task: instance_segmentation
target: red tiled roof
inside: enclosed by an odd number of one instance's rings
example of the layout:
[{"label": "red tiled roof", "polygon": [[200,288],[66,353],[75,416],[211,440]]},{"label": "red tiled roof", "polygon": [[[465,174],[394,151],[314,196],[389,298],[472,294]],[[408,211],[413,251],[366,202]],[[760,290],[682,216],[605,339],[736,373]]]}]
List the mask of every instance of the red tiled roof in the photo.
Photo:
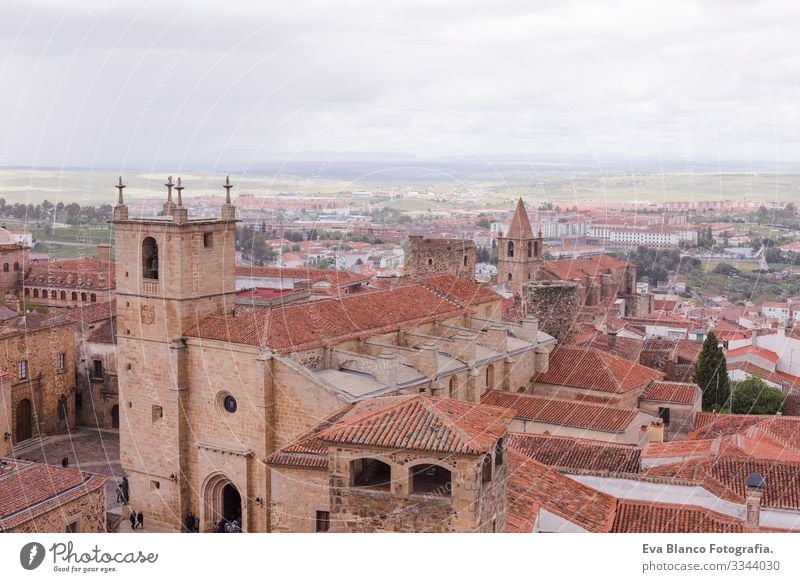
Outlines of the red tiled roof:
[{"label": "red tiled roof", "polygon": [[678,505],[647,501],[619,500],[611,532],[619,533],[724,533],[768,531],[768,528],[748,528],[744,521],[700,506],[690,505]]},{"label": "red tiled roof", "polygon": [[573,437],[519,433],[509,433],[508,447],[545,465],[561,470],[608,471],[618,473],[639,473],[641,449],[635,446]]},{"label": "red tiled roof", "polygon": [[30,462],[11,459],[3,459],[9,464],[0,469],[0,532],[16,527],[81,496],[104,486],[108,477],[91,474],[84,474],[77,470]]},{"label": "red tiled roof", "polygon": [[780,358],[776,353],[761,347],[750,345],[746,345],[726,352],[726,359],[749,355],[750,354],[767,360],[773,363],[777,363]]},{"label": "red tiled roof", "polygon": [[629,428],[640,412],[636,409],[615,407],[569,400],[514,393],[495,390],[491,390],[482,395],[481,403],[513,409],[517,418],[550,424],[608,432],[623,432]]},{"label": "red tiled roof", "polygon": [[675,382],[655,381],[648,386],[640,396],[640,400],[644,400],[674,403],[692,405],[700,398],[700,392],[699,388],[696,384]]},{"label": "red tiled roof", "polygon": [[782,386],[795,387],[800,387],[800,377],[789,374],[784,372],[767,370],[748,361],[729,362],[727,366],[728,371],[733,370],[739,370],[749,375],[753,375],[768,381]]},{"label": "red tiled roof", "polygon": [[72,318],[85,323],[93,323],[116,316],[116,304],[113,300],[109,302],[90,304],[86,306],[77,307],[64,311],[65,314]]},{"label": "red tiled roof", "polygon": [[532,228],[530,223],[528,214],[525,208],[522,198],[519,198],[516,208],[508,229],[507,238],[516,239],[532,239],[533,235]]},{"label": "red tiled roof", "polygon": [[285,305],[271,308],[252,308],[234,316],[210,315],[184,331],[185,336],[267,347],[279,353],[287,353],[340,343],[347,340],[415,326],[421,323],[443,320],[464,313],[464,309],[421,285],[410,285],[389,290],[369,292],[306,303]]},{"label": "red tiled roof", "polygon": [[423,278],[420,283],[427,288],[450,299],[458,300],[466,306],[471,306],[494,301],[502,301],[502,296],[484,286],[464,278],[451,274],[447,273],[428,276]]},{"label": "red tiled roof", "polygon": [[720,442],[716,439],[705,439],[701,440],[660,442],[648,443],[644,448],[641,453],[642,458],[659,458],[682,457],[709,456],[718,448]]},{"label": "red tiled roof", "polygon": [[694,430],[687,434],[687,439],[690,440],[714,438],[719,436],[723,436],[743,433],[752,426],[762,423],[764,420],[774,418],[774,416],[768,415],[751,415],[723,414],[708,412],[698,412],[695,416]]},{"label": "red tiled roof", "polygon": [[509,423],[513,420],[513,411],[497,407],[442,398],[433,398],[421,395],[376,398],[368,404],[361,402],[355,404],[351,413],[320,434],[319,438],[324,442],[396,449],[411,449],[441,453],[473,455],[483,454],[490,450],[506,431]]},{"label": "red tiled roof", "polygon": [[539,509],[542,508],[571,522],[590,532],[606,532],[611,529],[618,500],[611,496],[586,486],[540,463],[513,450],[509,450],[506,487],[508,513],[506,531],[514,533],[530,533],[534,527]]},{"label": "red tiled roof", "polygon": [[663,373],[599,350],[567,346],[559,346],[551,353],[548,371],[533,378],[535,382],[573,387],[591,390],[615,393],[623,393],[643,387],[650,381],[664,378]]},{"label": "red tiled roof", "polygon": [[586,276],[594,276],[612,271],[627,268],[628,262],[606,255],[597,255],[599,256],[571,259],[564,259],[545,261],[543,267],[545,271],[560,280],[570,280],[576,278],[582,278]]},{"label": "red tiled roof", "polygon": [[325,281],[337,286],[347,286],[367,281],[371,277],[344,270],[324,269],[306,268],[274,267],[270,266],[264,267],[237,265],[235,271],[236,277],[242,277],[290,279],[306,280],[312,285],[321,281]]},{"label": "red tiled roof", "polygon": [[98,289],[112,289],[115,284],[115,272],[114,263],[107,263],[94,258],[80,258],[50,261],[40,265],[32,265],[25,277],[24,286],[29,287],[63,287],[78,288],[87,290]]}]

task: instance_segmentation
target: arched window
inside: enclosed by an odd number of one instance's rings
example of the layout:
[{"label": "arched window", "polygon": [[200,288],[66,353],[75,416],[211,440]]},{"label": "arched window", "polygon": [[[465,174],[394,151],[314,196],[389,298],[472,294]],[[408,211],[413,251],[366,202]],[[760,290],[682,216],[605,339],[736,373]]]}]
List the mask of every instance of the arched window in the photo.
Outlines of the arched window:
[{"label": "arched window", "polygon": [[493,389],[494,383],[494,366],[495,365],[491,364],[486,367],[485,377],[487,390]]},{"label": "arched window", "polygon": [[483,460],[482,467],[482,482],[485,483],[492,481],[492,458],[490,454],[486,454]]},{"label": "arched window", "polygon": [[33,292],[33,296],[34,298],[38,298],[39,296],[39,291],[38,289],[34,289]]},{"label": "arched window", "polygon": [[56,290],[52,290],[50,293],[51,300],[52,299],[57,299],[57,292]]},{"label": "arched window", "polygon": [[77,301],[78,297],[77,292],[73,291],[71,295],[72,301]]},{"label": "arched window", "polygon": [[463,260],[463,266],[466,267],[468,266],[468,255],[465,254]]},{"label": "arched window", "polygon": [[512,281],[512,273],[508,273],[508,280],[509,282]]},{"label": "arched window", "polygon": [[96,302],[97,298],[95,293],[91,293],[90,296],[90,302]]},{"label": "arched window", "polygon": [[30,295],[30,290],[29,288],[25,288],[24,291],[24,296],[27,297]]},{"label": "arched window", "polygon": [[428,266],[432,266],[433,264],[433,259],[431,258],[430,257],[427,261]]},{"label": "arched window", "polygon": [[65,301],[66,299],[66,292],[62,290],[60,293],[60,300]]},{"label": "arched window", "polygon": [[502,466],[504,463],[504,443],[503,439],[499,439],[495,446],[495,467]]},{"label": "arched window", "polygon": [[41,292],[41,297],[45,299],[48,297],[48,290],[46,289],[42,289]]},{"label": "arched window", "polygon": [[509,241],[507,247],[507,256],[509,257],[513,257],[514,255],[514,245],[513,241]]},{"label": "arched window", "polygon": [[453,399],[457,398],[457,391],[458,385],[457,378],[455,375],[450,377],[449,384],[449,397]]},{"label": "arched window", "polygon": [[152,237],[146,237],[142,243],[142,255],[143,277],[147,279],[158,279],[159,269],[158,260],[158,246],[156,240]]},{"label": "arched window", "polygon": [[14,262],[13,267],[14,271],[19,271],[20,269],[19,262]]},{"label": "arched window", "polygon": [[428,464],[422,464],[410,468],[411,482],[410,493],[420,493],[447,496],[451,494],[452,488],[451,471],[438,465]]},{"label": "arched window", "polygon": [[9,272],[9,263],[4,263],[3,266],[3,272]]},{"label": "arched window", "polygon": [[533,254],[533,243],[529,241],[527,244],[527,254],[528,258],[532,258]]},{"label": "arched window", "polygon": [[389,465],[377,459],[364,458],[355,460],[351,462],[351,485],[355,487],[367,487],[379,489],[390,489],[391,470]]},{"label": "arched window", "polygon": [[82,292],[81,295],[81,302],[86,302],[87,298],[87,294],[84,292]]}]

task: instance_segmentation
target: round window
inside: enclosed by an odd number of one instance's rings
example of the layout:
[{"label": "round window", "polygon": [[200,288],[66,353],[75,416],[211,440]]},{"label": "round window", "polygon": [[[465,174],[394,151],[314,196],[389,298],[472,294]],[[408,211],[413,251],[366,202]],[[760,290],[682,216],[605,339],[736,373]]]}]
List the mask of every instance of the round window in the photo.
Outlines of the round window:
[{"label": "round window", "polygon": [[230,395],[226,395],[223,401],[224,408],[227,412],[232,413],[236,412],[237,408],[237,402],[235,398]]}]

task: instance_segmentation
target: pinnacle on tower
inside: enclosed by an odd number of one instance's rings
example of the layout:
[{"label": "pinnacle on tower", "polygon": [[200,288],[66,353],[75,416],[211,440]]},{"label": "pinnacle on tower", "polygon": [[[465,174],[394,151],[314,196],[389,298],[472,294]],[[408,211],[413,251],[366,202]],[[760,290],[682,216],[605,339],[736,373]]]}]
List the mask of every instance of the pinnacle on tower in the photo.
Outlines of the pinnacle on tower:
[{"label": "pinnacle on tower", "polygon": [[182,186],[180,177],[178,177],[177,182],[177,186],[176,184],[175,188],[177,192],[177,204],[179,207],[182,206],[182,191],[185,187]]},{"label": "pinnacle on tower", "polygon": [[519,198],[514,214],[510,223],[508,233],[506,238],[513,239],[533,239],[533,233],[528,214],[525,208],[522,198]]},{"label": "pinnacle on tower", "polygon": [[233,186],[230,182],[229,176],[230,175],[226,176],[226,181],[224,185],[222,186],[225,188],[226,192],[226,204],[229,205],[231,204],[230,191],[230,189],[234,187]]},{"label": "pinnacle on tower", "polygon": [[174,185],[172,181],[172,176],[170,175],[165,185],[167,188],[168,193],[167,194],[167,202],[168,204],[172,203],[172,189]]},{"label": "pinnacle on tower", "polygon": [[118,189],[118,203],[119,207],[124,205],[123,196],[123,191],[126,186],[123,182],[122,178],[123,177],[119,176],[119,181],[117,185],[114,187]]}]

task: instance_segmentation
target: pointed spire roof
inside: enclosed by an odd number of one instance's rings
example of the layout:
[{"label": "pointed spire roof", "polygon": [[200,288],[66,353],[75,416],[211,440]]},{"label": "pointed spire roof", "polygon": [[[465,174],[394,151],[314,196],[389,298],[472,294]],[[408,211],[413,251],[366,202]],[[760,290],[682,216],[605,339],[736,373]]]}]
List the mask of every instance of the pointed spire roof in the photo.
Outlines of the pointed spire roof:
[{"label": "pointed spire roof", "polygon": [[510,223],[508,233],[506,238],[515,239],[530,239],[534,238],[531,225],[529,219],[528,214],[525,208],[522,198],[520,198],[517,204],[515,212]]}]

